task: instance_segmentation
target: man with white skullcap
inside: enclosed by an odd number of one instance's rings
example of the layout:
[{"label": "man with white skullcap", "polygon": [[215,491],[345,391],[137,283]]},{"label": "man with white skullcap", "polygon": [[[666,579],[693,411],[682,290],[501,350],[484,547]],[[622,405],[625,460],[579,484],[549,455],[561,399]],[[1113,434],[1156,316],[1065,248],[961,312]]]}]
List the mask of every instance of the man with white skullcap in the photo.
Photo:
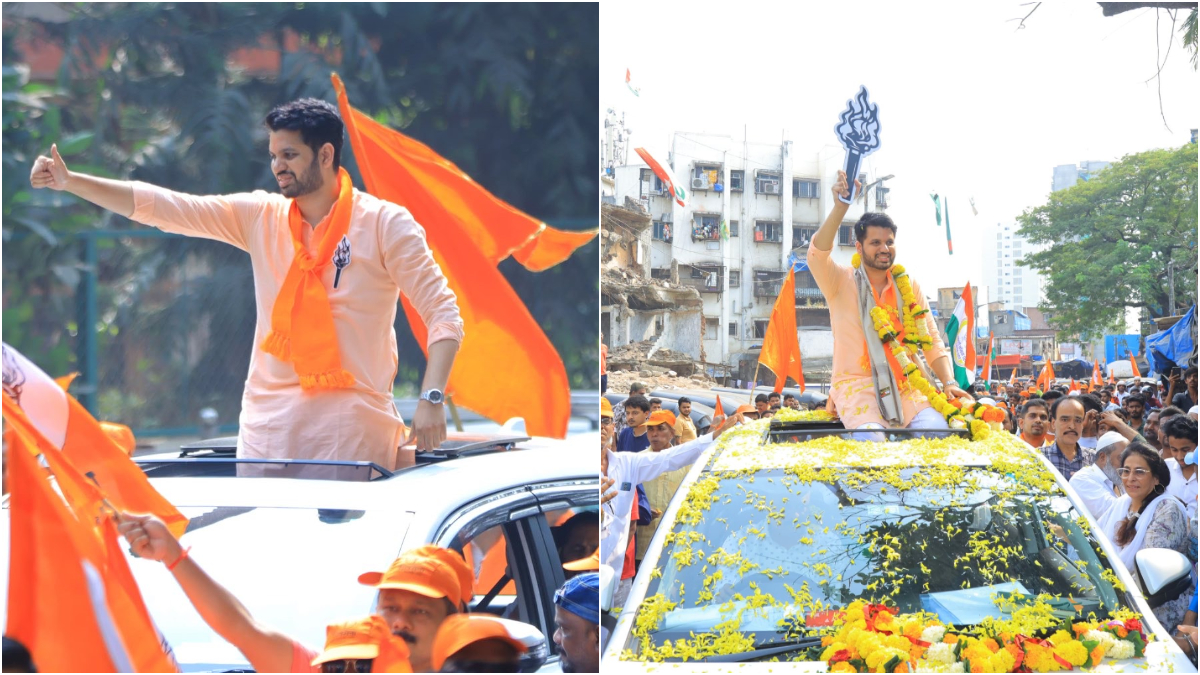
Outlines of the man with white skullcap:
[{"label": "man with white skullcap", "polygon": [[1099,520],[1111,504],[1117,500],[1116,486],[1122,485],[1116,472],[1122,452],[1128,444],[1128,440],[1121,434],[1115,431],[1110,431],[1098,438],[1094,463],[1073,475],[1069,482],[1072,487],[1078,494],[1091,515]]}]

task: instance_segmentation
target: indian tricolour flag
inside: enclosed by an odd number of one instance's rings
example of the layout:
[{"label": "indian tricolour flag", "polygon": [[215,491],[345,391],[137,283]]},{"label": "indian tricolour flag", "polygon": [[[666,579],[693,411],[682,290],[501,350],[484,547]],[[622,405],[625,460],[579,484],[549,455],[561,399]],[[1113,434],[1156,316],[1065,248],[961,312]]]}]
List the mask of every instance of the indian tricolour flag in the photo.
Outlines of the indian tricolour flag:
[{"label": "indian tricolour flag", "polygon": [[966,389],[972,384],[975,370],[976,355],[974,343],[974,304],[969,282],[964,289],[946,327],[947,336],[951,346],[951,355],[955,380],[961,388]]}]

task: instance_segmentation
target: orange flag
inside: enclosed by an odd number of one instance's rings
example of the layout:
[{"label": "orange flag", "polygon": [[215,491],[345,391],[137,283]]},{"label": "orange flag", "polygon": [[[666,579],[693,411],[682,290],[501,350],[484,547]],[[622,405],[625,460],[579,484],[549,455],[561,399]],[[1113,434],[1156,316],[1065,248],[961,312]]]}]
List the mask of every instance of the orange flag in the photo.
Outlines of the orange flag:
[{"label": "orange flag", "polygon": [[1094,360],[1094,368],[1091,380],[1091,384],[1095,387],[1102,386],[1103,384],[1103,380],[1098,362],[1098,360]]},{"label": "orange flag", "polygon": [[112,520],[98,513],[73,513],[54,490],[34,454],[39,449],[47,459],[61,489],[98,507],[103,496],[67,460],[32,427],[21,424],[10,426],[8,462],[11,475],[9,592],[5,633],[25,645],[40,672],[172,672],[177,670],[150,618],[124,556]]},{"label": "orange flag", "polygon": [[1131,353],[1129,360],[1131,364],[1132,376],[1137,378],[1141,378],[1140,372],[1136,362],[1136,357]]},{"label": "orange flag", "polygon": [[794,271],[789,270],[773,309],[762,347],[759,360],[762,365],[772,371],[776,376],[774,391],[781,392],[789,375],[797,382],[802,392],[805,388],[795,315]]},{"label": "orange flag", "polygon": [[725,415],[720,399],[719,395],[717,395],[715,404],[714,417],[724,417]]},{"label": "orange flag", "polygon": [[1013,387],[1017,386],[1017,371],[1019,364],[1014,366],[1010,376],[1009,386],[1013,386]]},{"label": "orange flag", "polygon": [[1055,378],[1055,375],[1051,361],[1047,359],[1045,366],[1038,376],[1036,381],[1040,390],[1044,391],[1048,391]]},{"label": "orange flag", "polygon": [[[338,95],[341,114],[368,190],[375,195],[406,207],[430,234],[452,222],[465,237],[461,242],[471,242],[493,266],[511,255],[532,272],[542,271],[563,262],[576,250],[597,236],[598,229],[577,232],[557,230],[515,208],[491,194],[455,165],[424,144],[401,133],[383,126],[349,106],[343,83],[335,72],[331,78]],[[378,147],[363,147],[363,142],[378,143]]]},{"label": "orange flag", "polygon": [[[497,422],[523,416],[528,434],[564,438],[570,414],[570,389],[562,358],[495,265],[517,247],[523,247],[513,254],[531,270],[546,269],[569,255],[569,246],[587,243],[596,233],[561,233],[549,229],[487,193],[454,166],[423,145],[381,124],[350,106],[343,85],[335,73],[333,79],[344,124],[368,192],[380,198],[405,206],[424,227],[432,253],[457,297],[465,334],[446,387],[456,402]],[[406,298],[400,299],[417,342],[426,350],[427,329]],[[528,243],[537,235],[537,244]]]},{"label": "orange flag", "polygon": [[1069,392],[1072,391],[1077,391],[1079,390],[1079,386],[1073,377],[1069,388]]},{"label": "orange flag", "polygon": [[9,345],[3,343],[3,360],[6,384],[2,416],[12,424],[25,419],[55,448],[61,449],[66,458],[82,473],[91,475],[112,504],[119,510],[140,514],[150,513],[160,518],[178,538],[187,528],[187,519],[151,486],[144,473],[81,404],[47,374]]}]

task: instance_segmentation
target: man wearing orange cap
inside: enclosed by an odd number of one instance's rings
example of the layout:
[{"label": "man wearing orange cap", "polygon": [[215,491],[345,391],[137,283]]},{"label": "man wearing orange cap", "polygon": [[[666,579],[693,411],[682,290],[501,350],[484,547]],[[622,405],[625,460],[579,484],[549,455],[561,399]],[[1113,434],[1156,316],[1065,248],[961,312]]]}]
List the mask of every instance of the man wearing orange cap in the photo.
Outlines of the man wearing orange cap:
[{"label": "man wearing orange cap", "polygon": [[601,396],[601,413],[600,422],[601,442],[603,448],[614,449],[615,434],[614,415],[611,403],[605,398]]},{"label": "man wearing orange cap", "polygon": [[434,672],[451,673],[515,673],[520,671],[520,657],[528,651],[528,647],[513,633],[514,623],[490,616],[458,614],[447,618],[442,624],[433,640],[431,664]]},{"label": "man wearing orange cap", "polygon": [[742,415],[745,420],[756,420],[760,417],[756,407],[746,404],[745,404],[738,407],[734,414]]},{"label": "man wearing orange cap", "polygon": [[[661,521],[662,516],[682,481],[690,469],[690,464],[664,473],[653,479],[642,484],[650,503],[652,517],[650,523],[645,525],[639,524],[636,531],[636,548],[635,557],[639,565],[649,547],[650,542]],[[646,424],[651,446],[641,453],[659,453],[671,447],[674,435],[670,411],[661,411],[652,414]]]},{"label": "man wearing orange cap", "polygon": [[379,615],[328,625],[325,650],[310,662],[315,671],[326,673],[412,673],[408,647],[402,639],[391,634],[385,621]]},{"label": "man wearing orange cap", "polygon": [[[742,420],[740,414],[728,417],[721,426],[693,441],[655,453],[620,453],[601,449],[601,475],[612,482],[604,481],[601,485],[611,485],[617,492],[616,497],[604,503],[601,519],[601,561],[615,572],[621,571],[630,529],[630,517],[636,496],[635,485],[653,479],[662,474],[692,464],[712,446],[721,433]],[[631,580],[622,580],[617,596],[621,602],[614,601],[613,606],[620,606],[631,585]]]},{"label": "man wearing orange cap", "polygon": [[[127,540],[134,555],[164,563],[198,612],[212,630],[239,650],[257,672],[314,672],[313,661],[317,654],[292,638],[258,622],[235,596],[209,576],[193,559],[161,521],[155,517],[123,514],[118,529]],[[474,579],[470,569],[457,553],[440,547],[427,546],[401,554],[385,572],[368,572],[359,577],[359,583],[381,589],[375,612],[386,622],[392,634],[404,640],[409,648],[412,667],[418,672],[429,672],[431,644],[438,628],[446,617],[456,613],[470,601],[473,581],[464,587],[460,578]]]},{"label": "man wearing orange cap", "polygon": [[583,572],[598,572],[600,564],[599,553],[599,547],[589,556],[561,564],[565,572],[565,578],[569,579]]}]

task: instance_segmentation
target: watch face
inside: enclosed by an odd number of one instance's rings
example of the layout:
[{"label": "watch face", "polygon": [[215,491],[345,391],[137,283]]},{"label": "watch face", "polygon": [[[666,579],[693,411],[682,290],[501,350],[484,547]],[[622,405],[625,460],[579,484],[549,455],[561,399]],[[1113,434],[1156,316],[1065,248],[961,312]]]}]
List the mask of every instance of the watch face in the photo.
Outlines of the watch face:
[{"label": "watch face", "polygon": [[432,403],[441,403],[443,399],[443,393],[438,390],[431,390],[425,393],[425,398]]}]

